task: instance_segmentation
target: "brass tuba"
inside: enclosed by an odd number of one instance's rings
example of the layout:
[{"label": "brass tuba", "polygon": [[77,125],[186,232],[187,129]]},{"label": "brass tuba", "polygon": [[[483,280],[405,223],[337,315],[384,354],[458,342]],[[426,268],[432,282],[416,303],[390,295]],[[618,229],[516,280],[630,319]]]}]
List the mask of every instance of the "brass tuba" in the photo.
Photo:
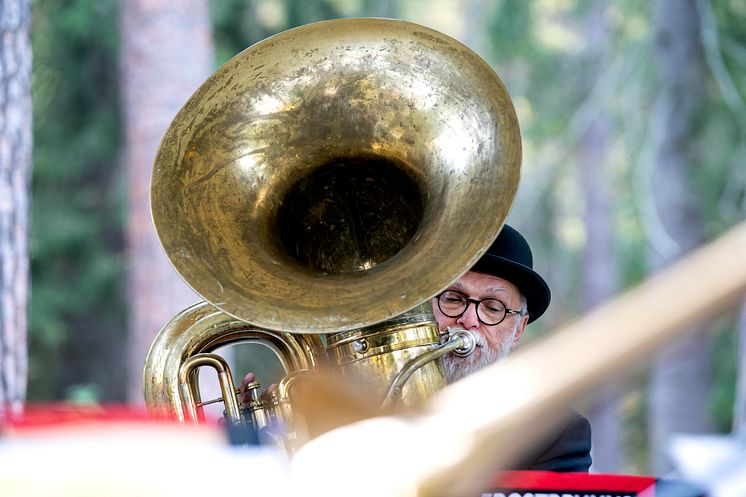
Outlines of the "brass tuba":
[{"label": "brass tuba", "polygon": [[[511,99],[496,73],[470,49],[443,34],[412,23],[383,19],[339,19],[307,25],[272,36],[235,56],[205,82],[178,113],[164,137],[154,165],[151,188],[151,208],[158,236],[175,269],[206,302],[183,312],[163,329],[149,351],[144,376],[146,402],[152,413],[197,419],[198,392],[191,385],[200,365],[213,366],[221,376],[227,414],[244,418],[251,409],[230,398],[235,388],[226,365],[209,352],[236,339],[268,341],[291,378],[330,361],[346,376],[371,378],[382,398],[411,397],[413,403],[445,384],[438,356],[469,344],[468,337],[457,337],[445,346],[432,316],[429,299],[472,266],[499,233],[517,190],[521,157],[520,133]],[[261,425],[267,412],[257,396],[253,420]],[[288,410],[287,399],[279,399],[271,416]],[[280,397],[292,389],[290,380],[281,385]]]}]

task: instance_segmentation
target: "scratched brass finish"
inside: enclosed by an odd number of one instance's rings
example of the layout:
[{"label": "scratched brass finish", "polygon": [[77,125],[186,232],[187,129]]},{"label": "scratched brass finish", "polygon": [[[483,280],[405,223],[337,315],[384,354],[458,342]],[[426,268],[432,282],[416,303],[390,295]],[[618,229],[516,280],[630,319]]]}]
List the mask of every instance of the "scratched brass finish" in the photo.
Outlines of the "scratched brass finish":
[{"label": "scratched brass finish", "polygon": [[230,60],[200,87],[174,119],[163,140],[153,168],[151,206],[158,235],[175,268],[200,295],[225,313],[263,328],[285,332],[317,334],[359,329],[399,315],[437,293],[471,266],[498,234],[512,203],[518,182],[521,153],[519,129],[510,97],[499,78],[486,63],[466,47],[441,33],[407,22],[379,19],[342,19],[313,24],[290,30],[258,43]]}]

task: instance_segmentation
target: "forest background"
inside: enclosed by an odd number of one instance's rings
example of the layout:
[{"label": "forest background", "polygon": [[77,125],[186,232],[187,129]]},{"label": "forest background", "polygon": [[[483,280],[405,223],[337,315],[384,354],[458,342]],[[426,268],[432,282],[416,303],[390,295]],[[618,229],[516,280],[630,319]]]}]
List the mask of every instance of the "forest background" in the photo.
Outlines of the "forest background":
[{"label": "forest background", "polygon": [[[33,163],[31,170],[28,239],[31,295],[15,297],[28,306],[28,368],[20,367],[22,388],[15,398],[5,390],[3,398],[31,402],[142,403],[141,378],[145,354],[159,328],[177,312],[198,299],[171,270],[155,239],[148,211],[147,184],[160,137],[185,100],[211,72],[249,45],[283,29],[323,19],[353,16],[377,16],[407,19],[447,33],[471,47],[494,67],[512,95],[520,122],[524,155],[520,188],[508,222],[521,230],[533,244],[536,267],[554,289],[549,313],[529,329],[528,341],[585,312],[744,219],[746,207],[746,2],[739,0],[574,1],[462,0],[183,0],[33,0],[29,16],[19,15],[18,29],[30,31],[32,47]],[[593,393],[580,407],[594,425],[594,471],[664,475],[671,468],[665,445],[672,433],[746,433],[746,316],[743,307],[721,315],[660,352],[649,362],[631,364],[629,374]],[[3,2],[3,34],[17,26],[6,18],[14,2]],[[541,366],[549,373],[563,364],[560,356],[554,364]],[[697,281],[681,292],[697,292]],[[26,336],[25,324],[13,332]],[[745,264],[745,258],[723,264]]]}]

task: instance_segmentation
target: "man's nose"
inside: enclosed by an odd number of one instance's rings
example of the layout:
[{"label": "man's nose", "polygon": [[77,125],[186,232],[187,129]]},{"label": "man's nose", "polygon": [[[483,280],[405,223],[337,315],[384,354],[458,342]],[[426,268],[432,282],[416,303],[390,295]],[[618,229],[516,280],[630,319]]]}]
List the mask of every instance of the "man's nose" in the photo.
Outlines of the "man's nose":
[{"label": "man's nose", "polygon": [[480,323],[477,314],[477,310],[476,305],[471,302],[467,302],[467,307],[463,314],[457,319],[456,323],[460,325],[465,329],[478,328]]}]

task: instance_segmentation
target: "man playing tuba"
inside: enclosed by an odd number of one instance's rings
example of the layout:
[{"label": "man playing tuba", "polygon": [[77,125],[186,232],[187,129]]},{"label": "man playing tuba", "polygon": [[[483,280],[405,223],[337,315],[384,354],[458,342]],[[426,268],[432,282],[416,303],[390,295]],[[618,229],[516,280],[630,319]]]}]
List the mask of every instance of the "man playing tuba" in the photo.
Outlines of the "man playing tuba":
[{"label": "man playing tuba", "polygon": [[[540,275],[533,270],[532,252],[525,238],[511,226],[505,225],[495,241],[473,267],[433,299],[433,310],[440,330],[451,327],[462,328],[472,332],[478,342],[472,355],[461,357],[453,354],[445,355],[444,360],[448,382],[454,382],[484,367],[504,359],[519,342],[527,324],[539,318],[549,306],[551,295],[548,285]],[[591,428],[587,418],[572,410],[568,415],[569,421],[540,447],[536,447],[527,458],[517,464],[514,469],[524,469],[569,472],[587,472],[591,464]]]},{"label": "man playing tuba", "polygon": [[[460,328],[471,332],[476,340],[475,352],[465,356],[449,354],[444,357],[446,379],[451,383],[505,358],[519,342],[527,324],[539,318],[548,307],[551,299],[550,289],[544,279],[533,270],[532,252],[525,238],[511,226],[505,225],[496,240],[472,268],[432,299],[433,311],[441,333],[450,328]],[[591,429],[589,421],[574,410],[567,409],[568,422],[544,441],[543,445],[533,448],[513,469],[520,469],[565,472],[588,472],[591,462]],[[243,400],[248,403],[247,385],[254,381],[254,374],[248,373],[242,383]],[[267,391],[272,392],[276,386],[272,384]]]}]

